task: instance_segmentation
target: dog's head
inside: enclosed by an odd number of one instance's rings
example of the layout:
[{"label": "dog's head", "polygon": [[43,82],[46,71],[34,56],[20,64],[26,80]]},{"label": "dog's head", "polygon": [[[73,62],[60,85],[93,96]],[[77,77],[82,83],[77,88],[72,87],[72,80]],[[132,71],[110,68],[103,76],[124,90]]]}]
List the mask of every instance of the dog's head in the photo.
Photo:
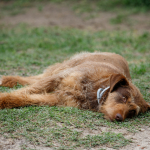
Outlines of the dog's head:
[{"label": "dog's head", "polygon": [[120,74],[114,74],[110,76],[110,87],[107,98],[106,99],[103,105],[100,106],[100,110],[103,114],[104,113],[106,119],[113,121],[115,120],[118,121],[124,121],[125,118],[131,118],[138,115],[141,111],[143,113],[150,109],[150,105],[146,103],[146,102],[143,98],[139,90],[131,83],[126,79],[126,77]]}]

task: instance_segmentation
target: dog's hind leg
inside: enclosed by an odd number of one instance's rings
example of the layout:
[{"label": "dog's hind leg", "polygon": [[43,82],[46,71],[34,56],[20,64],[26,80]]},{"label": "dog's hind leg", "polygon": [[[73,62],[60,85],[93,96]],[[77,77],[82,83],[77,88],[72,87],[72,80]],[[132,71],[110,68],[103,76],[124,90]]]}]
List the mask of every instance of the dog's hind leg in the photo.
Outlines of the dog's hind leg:
[{"label": "dog's hind leg", "polygon": [[9,87],[11,88],[17,85],[18,83],[24,86],[25,85],[30,85],[41,79],[43,76],[43,74],[36,76],[25,77],[17,76],[3,76],[1,80],[0,78],[0,86]]},{"label": "dog's hind leg", "polygon": [[19,89],[13,91],[12,93],[29,94],[38,94],[45,93],[49,93],[55,90],[60,83],[63,78],[64,77],[62,77],[58,75],[59,76],[55,75],[57,76],[47,77],[45,77],[39,80],[33,84]]},{"label": "dog's hind leg", "polygon": [[9,108],[23,107],[31,105],[35,105],[39,106],[46,105],[53,106],[57,105],[58,101],[58,100],[55,94],[54,93],[52,94],[35,94],[31,95],[29,94],[7,93],[1,93],[0,96],[0,109]]},{"label": "dog's hind leg", "polygon": [[63,77],[59,75],[56,75],[52,77],[46,77],[29,86],[13,91],[10,93],[0,93],[0,107],[1,109],[6,108],[22,107],[30,105],[47,105],[52,106],[57,105],[58,101],[58,100],[55,93],[49,93],[55,90],[63,78]]}]

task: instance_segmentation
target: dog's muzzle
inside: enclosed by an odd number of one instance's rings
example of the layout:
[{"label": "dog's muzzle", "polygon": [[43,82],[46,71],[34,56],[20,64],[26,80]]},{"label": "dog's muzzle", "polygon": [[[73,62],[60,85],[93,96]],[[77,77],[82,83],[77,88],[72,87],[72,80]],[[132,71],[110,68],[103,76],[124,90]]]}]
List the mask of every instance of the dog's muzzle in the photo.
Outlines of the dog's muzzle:
[{"label": "dog's muzzle", "polygon": [[100,104],[101,100],[102,97],[105,92],[106,91],[111,87],[109,86],[104,89],[102,88],[99,88],[97,92],[97,96],[98,104]]}]

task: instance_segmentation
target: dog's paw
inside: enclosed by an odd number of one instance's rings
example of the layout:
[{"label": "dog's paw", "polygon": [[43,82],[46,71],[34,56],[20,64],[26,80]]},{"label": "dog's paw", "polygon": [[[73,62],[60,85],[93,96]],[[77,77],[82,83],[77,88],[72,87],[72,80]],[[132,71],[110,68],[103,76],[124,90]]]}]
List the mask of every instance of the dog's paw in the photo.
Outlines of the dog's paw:
[{"label": "dog's paw", "polygon": [[3,76],[0,80],[0,86],[2,86],[12,88],[17,85],[17,78],[10,76]]}]

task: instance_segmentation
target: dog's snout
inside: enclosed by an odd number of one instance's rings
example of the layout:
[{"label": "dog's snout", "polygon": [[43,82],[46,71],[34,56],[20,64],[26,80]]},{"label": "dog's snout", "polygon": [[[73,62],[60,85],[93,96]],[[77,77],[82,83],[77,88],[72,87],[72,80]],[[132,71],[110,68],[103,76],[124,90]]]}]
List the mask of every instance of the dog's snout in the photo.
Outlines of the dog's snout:
[{"label": "dog's snout", "polygon": [[115,120],[118,121],[123,121],[123,116],[122,118],[121,114],[117,113],[119,114],[116,114]]}]

